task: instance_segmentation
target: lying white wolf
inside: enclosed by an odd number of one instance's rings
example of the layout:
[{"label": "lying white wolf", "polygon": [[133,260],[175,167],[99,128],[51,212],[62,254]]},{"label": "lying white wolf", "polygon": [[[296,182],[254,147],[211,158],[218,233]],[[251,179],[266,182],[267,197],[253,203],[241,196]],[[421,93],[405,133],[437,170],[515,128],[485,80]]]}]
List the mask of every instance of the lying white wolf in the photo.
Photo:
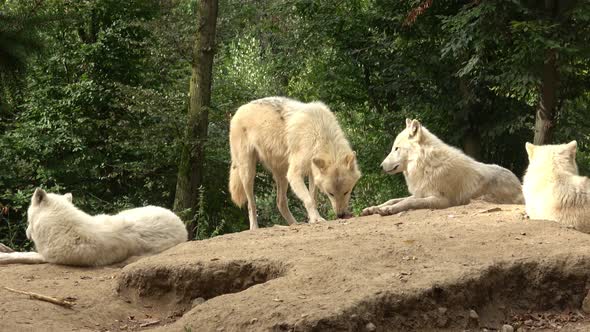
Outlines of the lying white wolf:
[{"label": "lying white wolf", "polygon": [[538,146],[526,142],[526,148],[529,159],[529,166],[523,180],[523,190],[526,207],[526,212],[530,218],[551,220],[572,226],[579,231],[590,233],[590,181],[588,177],[579,176],[576,161],[577,142],[573,141],[567,144]]},{"label": "lying white wolf", "polygon": [[[231,120],[230,131],[231,164],[229,186],[232,199],[236,205],[241,206],[248,201],[250,229],[258,228],[254,191],[254,180],[258,160],[271,171],[277,187],[277,205],[281,214],[290,225],[296,223],[287,204],[288,183],[295,193],[303,202],[308,214],[310,223],[324,220],[316,209],[315,192],[316,186],[327,195],[337,216],[341,218],[349,216],[348,207],[351,193],[360,176],[355,156],[334,115],[327,106],[320,102],[304,103],[282,97],[270,97],[253,101],[240,107]],[[305,176],[309,177],[309,191],[304,182]]]},{"label": "lying white wolf", "polygon": [[497,165],[485,164],[474,160],[457,149],[446,144],[425,128],[416,120],[406,119],[406,128],[396,137],[391,152],[381,165],[384,171],[389,174],[403,172],[409,192],[413,195],[409,197],[393,199],[382,204],[364,209],[362,215],[376,214],[389,215],[411,209],[440,209],[452,206],[468,204],[471,199],[477,198],[495,203],[508,203],[519,204],[523,203],[521,184],[517,177],[510,171]]},{"label": "lying white wolf", "polygon": [[27,237],[34,242],[37,252],[15,253],[0,253],[0,264],[15,263],[41,263],[45,262],[58,264],[80,266],[95,266],[106,265],[122,261],[132,256],[154,254],[163,251],[187,240],[187,231],[182,221],[171,211],[160,207],[152,206],[125,210],[115,215],[101,215],[91,216],[73,206],[71,194],[59,195],[45,192],[41,189],[35,189],[27,214],[28,220]]}]

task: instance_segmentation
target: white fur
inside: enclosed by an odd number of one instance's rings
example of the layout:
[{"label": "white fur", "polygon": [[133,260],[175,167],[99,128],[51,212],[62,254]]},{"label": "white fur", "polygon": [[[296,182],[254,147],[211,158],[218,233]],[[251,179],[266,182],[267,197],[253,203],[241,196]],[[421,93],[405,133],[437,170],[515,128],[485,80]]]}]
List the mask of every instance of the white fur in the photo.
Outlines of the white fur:
[{"label": "white fur", "polygon": [[526,207],[526,212],[531,219],[538,219],[552,220],[571,226],[580,231],[590,233],[590,178],[578,175],[578,168],[575,160],[576,156],[577,142],[573,141],[567,144],[536,146],[527,142],[526,147],[529,158],[529,166],[523,180],[523,189]]},{"label": "white fur", "polygon": [[[250,229],[258,228],[254,193],[253,188],[257,162],[259,161],[270,170],[277,185],[277,205],[280,212],[290,225],[296,222],[288,207],[286,195],[289,183],[294,192],[303,202],[311,223],[324,220],[316,209],[315,196],[316,187],[328,196],[335,212],[340,217],[348,216],[348,205],[352,189],[360,177],[355,155],[344,135],[335,116],[326,105],[320,102],[305,103],[281,97],[271,97],[253,101],[239,108],[231,121],[230,130],[230,144],[232,160],[229,186],[233,201],[240,207],[248,201]],[[304,182],[304,177],[309,177],[309,191]]]},{"label": "white fur", "polygon": [[[91,216],[75,207],[71,201],[71,195],[61,195],[46,193],[38,188],[33,195],[28,211],[28,220],[27,237],[34,242],[37,252],[46,262],[59,264],[81,266],[95,266],[106,265],[122,261],[131,256],[152,254],[160,252],[187,240],[187,232],[183,223],[173,212],[164,208],[153,206],[125,210],[115,215],[101,215]],[[14,255],[15,261],[5,259],[4,263],[21,262],[27,258],[21,253],[10,253],[4,255]],[[38,257],[28,252],[31,256],[30,263],[38,262]]]},{"label": "white fur", "polygon": [[411,197],[393,199],[380,205],[367,208],[363,210],[363,215],[378,213],[384,215],[394,214],[405,210],[425,208],[437,209],[466,204],[472,199],[478,198],[495,203],[512,203],[519,204],[523,202],[520,182],[514,174],[506,169],[497,165],[484,164],[473,159],[457,149],[446,144],[420,124],[417,120],[406,119],[406,128],[396,138],[391,152],[381,165],[385,172],[391,174],[403,172]]}]

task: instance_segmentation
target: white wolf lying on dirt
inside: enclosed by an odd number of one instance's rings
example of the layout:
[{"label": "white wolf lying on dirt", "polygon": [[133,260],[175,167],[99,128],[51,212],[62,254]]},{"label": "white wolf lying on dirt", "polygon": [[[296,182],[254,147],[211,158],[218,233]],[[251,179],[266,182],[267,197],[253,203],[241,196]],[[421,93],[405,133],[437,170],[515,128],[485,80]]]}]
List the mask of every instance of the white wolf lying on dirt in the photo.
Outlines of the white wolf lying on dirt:
[{"label": "white wolf lying on dirt", "polygon": [[406,128],[396,137],[391,152],[381,164],[384,171],[389,174],[403,172],[409,191],[412,196],[390,200],[380,205],[367,208],[363,210],[362,215],[376,214],[389,215],[411,209],[440,209],[458,205],[468,204],[470,200],[476,198],[495,203],[508,203],[519,204],[523,203],[521,184],[517,177],[510,171],[497,165],[485,164],[474,160],[457,149],[446,144],[420,124],[418,120],[406,119]]},{"label": "white wolf lying on dirt", "polygon": [[[351,193],[360,176],[356,160],[356,156],[339,125],[335,116],[326,105],[320,102],[304,103],[282,97],[269,97],[253,101],[240,107],[231,120],[230,129],[231,167],[230,171],[229,188],[233,202],[240,207],[248,201],[250,229],[258,228],[254,191],[254,180],[258,160],[271,171],[277,187],[277,206],[284,219],[290,224],[296,223],[287,203],[288,184],[303,203],[307,211],[310,223],[323,221],[316,207],[315,196],[316,186],[327,195],[337,216],[341,218],[349,216],[348,207]],[[308,175],[309,191],[303,179]]]},{"label": "white wolf lying on dirt", "polygon": [[125,210],[115,215],[101,215],[91,216],[73,206],[71,194],[62,195],[47,193],[41,189],[36,189],[27,212],[28,220],[27,237],[34,242],[37,252],[14,253],[0,253],[0,264],[19,263],[50,263],[79,266],[95,266],[106,265],[122,261],[132,256],[154,254],[163,251],[187,240],[187,231],[182,221],[171,211],[160,207],[152,206]]},{"label": "white wolf lying on dirt", "polygon": [[576,156],[577,142],[573,141],[567,144],[538,146],[526,142],[526,148],[529,159],[529,165],[523,180],[523,190],[527,215],[533,219],[543,219],[556,221],[571,226],[580,231],[590,233],[590,178],[578,175],[578,168],[575,160]]}]

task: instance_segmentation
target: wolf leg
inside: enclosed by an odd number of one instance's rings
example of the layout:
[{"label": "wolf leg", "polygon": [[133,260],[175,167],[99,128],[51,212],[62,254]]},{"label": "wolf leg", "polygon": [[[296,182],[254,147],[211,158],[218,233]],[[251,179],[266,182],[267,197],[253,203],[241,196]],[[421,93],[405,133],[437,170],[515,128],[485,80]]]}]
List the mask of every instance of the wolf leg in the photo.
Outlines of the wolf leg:
[{"label": "wolf leg", "polygon": [[316,187],[312,177],[308,177],[308,186],[311,199],[313,204],[316,205]]},{"label": "wolf leg", "polygon": [[411,196],[398,203],[394,205],[379,208],[378,213],[383,216],[388,215],[392,215],[403,211],[417,209],[440,209],[452,206],[450,202],[447,198],[442,197],[432,196],[421,198]]},{"label": "wolf leg", "polygon": [[258,228],[256,207],[254,191],[254,181],[256,173],[256,156],[254,153],[250,153],[242,159],[245,163],[239,165],[239,172],[243,187],[247,198],[248,204],[249,220],[250,226],[250,230],[256,229]]},{"label": "wolf leg", "polygon": [[277,185],[277,206],[281,214],[288,224],[292,225],[297,223],[290,210],[288,206],[287,193],[289,184],[287,179],[284,174],[275,174],[274,179]]},{"label": "wolf leg", "polygon": [[[309,223],[312,223],[325,221],[325,219],[321,217],[316,207],[315,202],[305,184],[303,174],[295,167],[290,166],[287,175],[287,177],[292,189],[301,201],[303,202],[309,217]],[[314,181],[311,178],[310,181]]]},{"label": "wolf leg", "polygon": [[412,197],[413,196],[408,196],[410,197],[397,198],[389,200],[379,205],[366,208],[361,212],[361,216],[365,216],[379,213],[379,209],[383,208],[387,206],[394,205],[408,198]]},{"label": "wolf leg", "polygon": [[0,253],[0,265],[7,264],[16,264],[20,263],[25,264],[37,264],[46,263],[45,259],[37,252],[12,252],[10,253]]}]

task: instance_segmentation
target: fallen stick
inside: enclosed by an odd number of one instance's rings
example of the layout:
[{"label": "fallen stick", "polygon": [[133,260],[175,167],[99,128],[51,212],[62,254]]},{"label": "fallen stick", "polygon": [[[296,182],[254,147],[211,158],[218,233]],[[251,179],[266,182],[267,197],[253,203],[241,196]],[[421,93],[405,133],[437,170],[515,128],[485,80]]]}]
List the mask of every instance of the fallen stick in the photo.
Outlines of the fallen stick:
[{"label": "fallen stick", "polygon": [[149,321],[139,325],[141,326],[139,327],[146,327],[158,324],[159,322],[160,324],[160,320],[152,320],[154,321]]},{"label": "fallen stick", "polygon": [[16,293],[30,296],[30,298],[52,303],[58,305],[71,309],[74,303],[72,302],[67,301],[35,293],[23,291],[18,290],[7,287],[3,288],[7,290]]}]

